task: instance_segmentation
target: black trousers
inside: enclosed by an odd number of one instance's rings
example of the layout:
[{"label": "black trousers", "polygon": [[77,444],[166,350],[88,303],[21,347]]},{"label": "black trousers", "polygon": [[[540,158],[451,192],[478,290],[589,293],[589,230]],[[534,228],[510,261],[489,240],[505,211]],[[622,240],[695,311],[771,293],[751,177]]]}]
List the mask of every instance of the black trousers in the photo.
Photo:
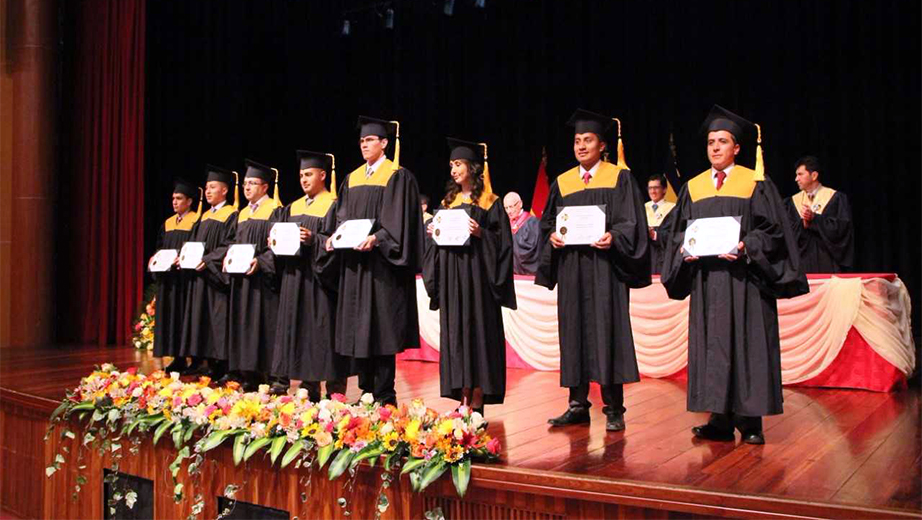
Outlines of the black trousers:
[{"label": "black trousers", "polygon": [[388,355],[356,360],[356,366],[358,373],[358,384],[363,394],[371,393],[376,401],[382,404],[396,404],[395,378],[396,368],[396,359],[394,355]]},{"label": "black trousers", "polygon": [[[625,412],[624,403],[623,384],[612,384],[610,385],[601,385],[601,392],[604,406],[602,411],[607,415],[622,414]],[[572,409],[588,409],[592,406],[588,399],[589,389],[589,383],[587,382],[575,387],[569,387],[569,407]]]},{"label": "black trousers", "polygon": [[741,433],[758,432],[762,432],[762,417],[758,416],[754,417],[750,416],[744,416],[731,413],[724,414],[716,413],[711,413],[708,423],[709,424],[723,431],[733,432],[734,428],[738,429]]}]

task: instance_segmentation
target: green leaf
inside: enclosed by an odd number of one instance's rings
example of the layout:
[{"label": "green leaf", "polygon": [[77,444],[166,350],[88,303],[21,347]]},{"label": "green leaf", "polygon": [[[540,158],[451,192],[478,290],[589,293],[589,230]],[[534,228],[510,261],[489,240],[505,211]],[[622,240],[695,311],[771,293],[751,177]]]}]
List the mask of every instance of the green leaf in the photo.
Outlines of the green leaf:
[{"label": "green leaf", "polygon": [[421,477],[419,472],[410,472],[409,476],[411,487],[414,492],[419,492],[420,490],[419,486]]},{"label": "green leaf", "polygon": [[52,465],[45,468],[46,477],[51,477],[57,470],[57,468],[56,468]]},{"label": "green leaf", "polygon": [[318,468],[322,468],[327,462],[334,451],[332,442],[325,446],[318,449],[317,458],[318,464]]},{"label": "green leaf", "polygon": [[339,477],[348,467],[351,460],[355,454],[348,449],[341,449],[333,461],[329,469],[329,480],[333,480]]},{"label": "green leaf", "polygon": [[407,461],[404,465],[401,471],[401,475],[408,473],[412,471],[426,463],[426,459],[420,458],[408,457]]},{"label": "green leaf", "polygon": [[77,411],[81,411],[86,410],[86,411],[95,409],[95,403],[90,401],[91,402],[83,402],[76,405],[71,408],[71,412]]},{"label": "green leaf", "polygon": [[471,461],[469,457],[466,457],[463,461],[455,463],[451,465],[452,479],[456,490],[459,496],[463,498],[468,488],[471,474]]},{"label": "green leaf", "polygon": [[121,417],[121,413],[119,409],[117,408],[113,408],[111,409],[110,409],[107,415],[107,421],[111,423],[115,422],[116,421]]},{"label": "green leaf", "polygon": [[400,455],[400,451],[394,451],[387,455],[384,462],[384,467],[385,471],[391,471],[394,462]]},{"label": "green leaf", "polygon": [[93,414],[91,420],[92,422],[96,422],[101,420],[106,417],[106,413],[98,409],[94,409]]},{"label": "green leaf", "polygon": [[159,440],[165,432],[169,429],[172,424],[170,421],[164,421],[156,430],[153,437],[153,444],[156,445]]},{"label": "green leaf", "polygon": [[215,431],[205,438],[202,447],[202,451],[203,453],[211,450],[219,446],[232,431],[233,430],[224,430],[220,431]]},{"label": "green leaf", "polygon": [[239,465],[243,457],[246,446],[245,440],[246,436],[245,432],[237,435],[234,442],[233,451],[233,456],[234,466]]},{"label": "green leaf", "polygon": [[304,445],[304,440],[297,440],[288,450],[282,458],[281,467],[284,468],[291,463],[294,459],[301,451]]},{"label": "green leaf", "polygon": [[358,452],[351,462],[350,467],[355,468],[362,460],[371,459],[373,461],[383,453],[384,449],[382,445],[369,445]]},{"label": "green leaf", "polygon": [[272,464],[276,464],[275,463],[286,443],[287,439],[284,435],[273,439],[272,444],[270,450],[270,459]]},{"label": "green leaf", "polygon": [[184,444],[189,442],[195,430],[197,430],[199,426],[193,423],[188,426],[185,430],[183,434],[183,438],[182,440]]},{"label": "green leaf", "polygon": [[71,402],[68,400],[64,400],[53,412],[50,417],[49,421],[52,421],[68,408]]},{"label": "green leaf", "polygon": [[442,460],[438,460],[438,462],[431,461],[421,473],[422,473],[419,484],[419,490],[422,491],[426,489],[426,487],[439,478],[448,468],[448,464]]},{"label": "green leaf", "polygon": [[249,444],[246,449],[244,453],[243,459],[247,461],[255,454],[265,446],[273,440],[267,437],[262,437]]},{"label": "green leaf", "polygon": [[178,449],[182,446],[183,426],[182,422],[177,422],[174,426],[171,431],[174,444],[177,449]]}]

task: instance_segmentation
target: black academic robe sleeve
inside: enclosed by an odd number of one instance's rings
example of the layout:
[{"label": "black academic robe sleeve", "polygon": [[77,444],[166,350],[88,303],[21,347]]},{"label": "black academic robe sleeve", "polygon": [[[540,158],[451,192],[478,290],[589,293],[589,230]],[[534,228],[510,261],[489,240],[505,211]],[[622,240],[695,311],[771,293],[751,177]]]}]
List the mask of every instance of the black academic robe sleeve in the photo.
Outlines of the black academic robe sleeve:
[{"label": "black academic robe sleeve", "polygon": [[534,283],[552,290],[557,284],[557,273],[558,253],[550,242],[550,235],[556,231],[556,218],[562,199],[559,189],[557,180],[555,180],[549,190],[549,195],[539,224],[539,260]]},{"label": "black academic robe sleeve", "polygon": [[853,266],[854,248],[852,219],[850,206],[846,195],[841,192],[837,191],[821,214],[816,214],[805,231],[815,233],[823,243],[835,262],[842,268],[847,270]]},{"label": "black academic robe sleeve", "polygon": [[430,300],[429,305],[429,310],[439,310],[439,259],[438,246],[434,241],[431,236],[427,234],[424,243],[424,252],[423,259],[422,276],[425,288]]},{"label": "black academic robe sleeve", "polygon": [[800,254],[787,213],[784,211],[782,201],[772,181],[766,177],[764,181],[757,182],[756,187],[750,200],[750,223],[742,239],[745,246],[745,257],[760,286],[778,298],[789,298],[810,292],[806,277],[800,264]]},{"label": "black academic robe sleeve", "polygon": [[614,257],[612,264],[617,277],[630,288],[642,288],[651,284],[650,265],[649,237],[644,206],[640,191],[630,171],[622,170],[618,180],[618,187],[613,191],[614,207],[605,211],[610,219],[609,230],[613,239],[610,252]]},{"label": "black academic robe sleeve", "polygon": [[220,239],[214,248],[203,255],[202,261],[204,262],[208,277],[213,283],[226,286],[230,286],[230,278],[228,274],[223,271],[223,261],[228,249],[234,242],[236,238],[237,222],[237,214],[235,213],[230,216],[221,224],[222,230]]},{"label": "black academic robe sleeve", "polygon": [[401,267],[408,267],[418,274],[422,269],[425,232],[423,228],[421,208],[419,201],[419,191],[415,178],[410,171],[401,167],[388,182],[383,198],[384,202],[377,224],[378,230],[373,233],[377,239],[377,247],[384,258],[393,265]]},{"label": "black academic robe sleeve", "polygon": [[280,264],[275,254],[268,244],[268,234],[272,227],[275,223],[288,221],[288,217],[290,212],[290,204],[287,206],[275,208],[269,218],[269,225],[266,234],[266,240],[261,244],[256,244],[258,270],[262,272],[264,275],[274,279],[279,275],[280,268]]},{"label": "black academic robe sleeve", "polygon": [[682,300],[689,296],[698,267],[697,262],[685,263],[683,256],[682,249],[687,222],[691,217],[691,200],[687,185],[682,187],[678,197],[677,204],[670,213],[672,220],[666,220],[659,227],[665,234],[663,265],[661,272],[661,281],[666,289],[669,297],[678,300]]},{"label": "black academic robe sleeve", "polygon": [[330,235],[327,231],[331,219],[335,220],[336,205],[332,204],[329,209],[326,216],[317,224],[315,233],[310,243],[301,245],[301,255],[311,255],[313,262],[314,276],[325,289],[334,293],[338,291],[339,261],[339,256],[333,251],[327,251],[325,245]]},{"label": "black academic robe sleeve", "polygon": [[512,309],[517,308],[514,284],[513,261],[513,246],[510,222],[505,212],[501,199],[497,199],[486,213],[486,219],[481,228],[481,249],[483,265],[491,291],[495,300],[502,306]]}]

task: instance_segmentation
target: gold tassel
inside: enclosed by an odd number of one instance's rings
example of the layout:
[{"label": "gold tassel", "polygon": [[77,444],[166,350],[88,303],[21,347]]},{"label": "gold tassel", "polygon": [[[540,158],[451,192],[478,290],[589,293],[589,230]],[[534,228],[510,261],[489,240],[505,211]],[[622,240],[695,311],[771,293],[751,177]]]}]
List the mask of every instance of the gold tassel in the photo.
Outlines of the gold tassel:
[{"label": "gold tassel", "polygon": [[324,154],[331,158],[331,168],[332,172],[331,179],[331,186],[330,191],[334,199],[337,198],[337,188],[336,177],[335,160],[335,156],[332,154]]},{"label": "gold tassel", "polygon": [[400,125],[398,121],[389,121],[396,125],[395,136],[395,150],[393,163],[394,165],[394,171],[397,171],[400,167],[399,159],[400,157],[400,151],[399,128]]},{"label": "gold tassel", "polygon": [[270,169],[275,172],[275,178],[274,193],[273,198],[275,202],[277,207],[281,207],[282,205],[280,198],[279,187],[279,170],[275,168]]},{"label": "gold tassel", "polygon": [[756,124],[757,132],[757,143],[756,154],[755,173],[753,179],[757,182],[765,181],[763,154],[761,144],[761,130],[760,125]]},{"label": "gold tassel", "polygon": [[484,147],[484,164],[483,175],[484,187],[483,194],[492,194],[493,192],[491,180],[489,172],[488,159],[488,149],[486,143],[478,143]]},{"label": "gold tassel", "polygon": [[235,179],[235,187],[234,194],[235,208],[239,211],[240,206],[239,193],[239,176],[238,172],[234,171],[233,172]]},{"label": "gold tassel", "polygon": [[198,189],[200,194],[200,198],[197,210],[194,221],[198,221],[200,218],[203,212],[203,198],[204,200],[203,189],[199,186]]},{"label": "gold tassel", "polygon": [[629,169],[626,163],[624,149],[622,140],[621,125],[621,121],[617,118],[613,118],[617,125],[618,130],[617,137],[618,135],[617,148],[617,166],[624,169]]}]

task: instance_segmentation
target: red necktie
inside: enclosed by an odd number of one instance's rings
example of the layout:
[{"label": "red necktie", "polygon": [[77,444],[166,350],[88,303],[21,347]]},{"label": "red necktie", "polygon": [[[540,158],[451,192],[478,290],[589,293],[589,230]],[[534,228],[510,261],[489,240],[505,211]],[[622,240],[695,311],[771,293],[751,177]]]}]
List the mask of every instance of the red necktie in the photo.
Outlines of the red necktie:
[{"label": "red necktie", "polygon": [[716,190],[720,190],[723,185],[727,175],[724,171],[717,171],[716,174],[717,179]]},{"label": "red necktie", "polygon": [[591,175],[589,171],[586,171],[582,177],[582,179],[585,185],[588,185],[591,179]]}]

